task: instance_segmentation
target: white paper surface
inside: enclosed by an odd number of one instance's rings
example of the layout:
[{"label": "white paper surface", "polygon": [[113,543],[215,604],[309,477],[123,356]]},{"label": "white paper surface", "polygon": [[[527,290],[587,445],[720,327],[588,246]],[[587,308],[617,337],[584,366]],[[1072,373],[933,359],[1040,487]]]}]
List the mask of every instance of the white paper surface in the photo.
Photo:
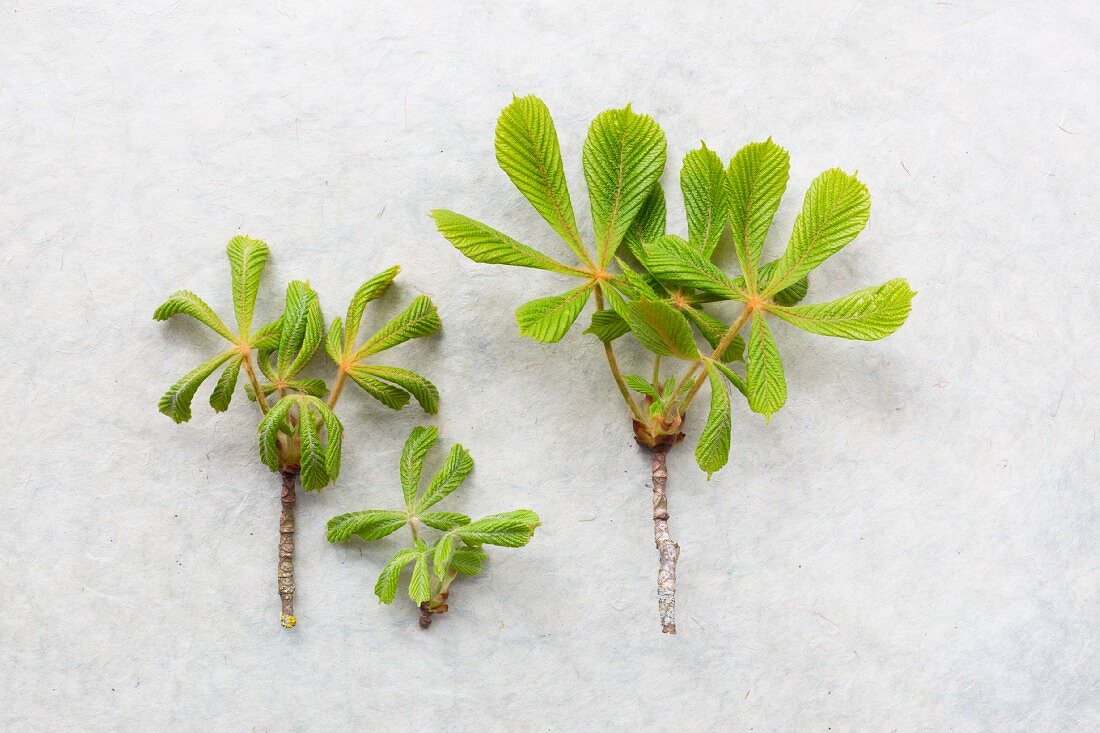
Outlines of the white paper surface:
[{"label": "white paper surface", "polygon": [[[105,4],[0,1],[0,389],[4,510],[0,512],[0,726],[7,730],[418,730],[1091,731],[1100,726],[1098,425],[1098,111],[1100,23],[1094,2],[721,3],[437,4],[148,2]],[[512,313],[521,302],[571,286],[553,274],[467,262],[437,234],[426,212],[444,206],[485,220],[529,244],[568,254],[495,165],[492,127],[511,94],[538,93],[553,110],[581,228],[590,227],[579,153],[588,122],[599,110],[627,103],[658,118],[669,139],[670,228],[686,231],[676,185],[681,157],[701,139],[727,159],[744,143],[772,136],[792,152],[791,181],[767,250],[779,254],[809,180],[828,167],[857,170],[874,197],[867,231],[813,276],[811,303],[904,275],[920,293],[908,325],[886,341],[870,344],[824,339],[776,324],[791,399],[770,424],[738,407],[731,464],[708,484],[690,456],[703,411],[689,415],[690,442],[670,456],[672,530],[681,545],[678,637],[658,634],[648,470],[595,342],[577,329],[555,348],[518,338]],[[280,629],[275,588],[277,481],[257,460],[252,409],[239,391],[229,414],[212,415],[200,390],[192,423],[177,427],[154,409],[162,390],[216,348],[215,337],[191,322],[153,323],[152,310],[173,289],[190,288],[231,318],[224,242],[239,232],[268,240],[274,252],[261,292],[261,315],[275,313],[288,278],[309,278],[332,316],[365,278],[396,262],[404,267],[397,286],[369,316],[377,324],[422,291],[439,303],[444,334],[394,351],[388,363],[420,369],[440,386],[442,444],[461,440],[477,459],[476,475],[443,508],[477,514],[530,506],[546,523],[526,550],[493,550],[484,576],[456,583],[451,612],[422,634],[412,604],[378,605],[370,589],[396,542],[330,547],[323,522],[339,512],[395,503],[399,446],[422,412],[393,413],[353,392],[341,407],[348,434],[340,485],[299,501],[298,629]]]}]

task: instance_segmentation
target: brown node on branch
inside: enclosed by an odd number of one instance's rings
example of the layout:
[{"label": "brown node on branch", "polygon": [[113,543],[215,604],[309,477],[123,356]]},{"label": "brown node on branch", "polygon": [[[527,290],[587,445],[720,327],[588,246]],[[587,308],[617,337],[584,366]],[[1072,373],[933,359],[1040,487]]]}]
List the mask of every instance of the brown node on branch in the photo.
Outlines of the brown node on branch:
[{"label": "brown node on branch", "polygon": [[660,450],[665,452],[684,439],[686,435],[680,431],[685,416],[681,415],[668,420],[658,417],[653,417],[647,424],[637,420],[632,420],[635,439],[638,444],[652,451]]},{"label": "brown node on branch", "polygon": [[428,629],[432,622],[432,615],[445,613],[450,609],[446,601],[450,591],[445,591],[439,595],[437,602],[422,602],[419,607],[420,611],[419,625],[421,629]]}]

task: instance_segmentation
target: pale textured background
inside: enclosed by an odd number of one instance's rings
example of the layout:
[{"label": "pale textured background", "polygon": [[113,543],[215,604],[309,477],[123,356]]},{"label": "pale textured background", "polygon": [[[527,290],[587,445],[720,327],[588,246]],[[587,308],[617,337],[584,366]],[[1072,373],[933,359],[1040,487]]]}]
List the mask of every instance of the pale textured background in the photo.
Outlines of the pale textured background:
[{"label": "pale textured background", "polygon": [[[688,3],[680,11],[620,1],[534,8],[502,3],[407,4],[399,11],[365,3],[132,2],[129,7],[0,1],[0,253],[4,499],[0,519],[0,725],[4,730],[642,730],[1093,731],[1100,725],[1100,500],[1097,495],[1097,364],[1100,17],[1094,2]],[[777,326],[792,398],[771,424],[738,409],[731,465],[708,484],[685,449],[671,456],[673,530],[682,545],[679,637],[657,633],[647,460],[636,447],[598,348],[577,330],[556,348],[518,339],[511,313],[522,300],[563,290],[560,277],[466,262],[436,234],[425,212],[441,205],[482,217],[534,245],[559,246],[494,164],[492,126],[513,92],[542,95],[558,123],[582,229],[589,225],[578,157],[588,121],[600,110],[629,101],[659,119],[670,141],[667,181],[673,200],[681,155],[702,137],[727,159],[742,143],[772,135],[792,151],[792,180],[769,247],[778,253],[808,181],[828,166],[860,171],[875,199],[871,225],[860,239],[819,271],[810,296],[819,301],[903,274],[920,293],[908,326],[881,344],[847,343]],[[395,363],[420,367],[441,386],[443,443],[461,439],[479,462],[475,476],[447,506],[475,513],[532,506],[546,521],[528,550],[494,552],[484,577],[456,585],[454,611],[421,634],[411,605],[378,606],[370,589],[391,545],[330,547],[322,523],[338,512],[394,502],[399,445],[421,412],[392,413],[353,393],[342,407],[350,438],[341,484],[300,502],[298,629],[279,629],[274,584],[277,482],[256,459],[253,415],[240,392],[230,413],[214,417],[200,391],[194,421],[179,428],[154,410],[162,390],[215,347],[215,338],[191,323],[154,324],[151,311],[174,288],[192,288],[229,315],[224,243],[237,232],[268,239],[274,251],[260,310],[273,313],[287,278],[308,276],[334,314],[362,279],[395,262],[406,270],[380,310],[391,314],[421,290],[437,299],[446,333],[393,354]],[[669,220],[683,232],[682,205],[674,204]]]}]

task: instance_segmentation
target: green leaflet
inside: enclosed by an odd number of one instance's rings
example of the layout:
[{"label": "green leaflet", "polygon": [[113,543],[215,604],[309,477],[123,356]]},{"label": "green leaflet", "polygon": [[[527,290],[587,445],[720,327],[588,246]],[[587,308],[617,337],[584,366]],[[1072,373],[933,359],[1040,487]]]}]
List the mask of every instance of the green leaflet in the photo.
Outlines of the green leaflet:
[{"label": "green leaflet", "polygon": [[298,373],[312,358],[324,337],[324,323],[316,293],[303,281],[293,281],[288,285],[277,353],[276,374],[281,380],[288,380]]},{"label": "green leaflet", "polygon": [[772,300],[777,304],[781,306],[792,306],[796,305],[804,299],[808,293],[809,282],[808,276],[800,279],[772,296]]},{"label": "green leaflet", "polygon": [[417,555],[410,580],[409,589],[409,596],[412,601],[417,604],[428,602],[431,598],[431,585],[426,554],[422,553]]},{"label": "green leaflet", "polygon": [[426,413],[434,414],[438,411],[439,393],[434,384],[424,377],[414,372],[396,367],[377,365],[366,365],[358,368],[362,373],[369,374],[392,383],[411,394]]},{"label": "green leaflet", "polygon": [[344,355],[344,345],[345,339],[342,321],[339,317],[335,317],[332,321],[324,341],[325,351],[332,361],[338,365],[342,363]]},{"label": "green leaflet", "polygon": [[422,523],[428,526],[441,531],[448,531],[457,527],[469,524],[471,520],[469,516],[463,514],[451,512],[431,512],[418,515],[418,517]]},{"label": "green leaflet", "polygon": [[194,368],[169,388],[167,392],[160,398],[158,405],[159,411],[171,418],[177,423],[189,421],[191,417],[191,402],[198,388],[219,366],[238,353],[234,348],[220,354]]},{"label": "green leaflet", "polygon": [[578,276],[582,273],[535,250],[482,223],[451,211],[434,209],[431,213],[440,233],[468,258],[478,263],[509,265],[539,269]]},{"label": "green leaflet", "polygon": [[666,158],[665,134],[651,117],[634,113],[628,104],[625,108],[609,110],[598,115],[592,123],[583,148],[582,159],[585,178],[588,186],[600,267],[605,267],[611,260],[625,233],[663,172]]},{"label": "green leaflet", "polygon": [[358,289],[349,303],[345,320],[346,333],[344,342],[337,350],[342,354],[350,351],[354,346],[361,324],[363,314],[368,303],[381,297],[388,289],[401,270],[399,266],[394,266],[369,279]]},{"label": "green leaflet", "polygon": [[661,395],[657,388],[646,379],[638,375],[633,374],[625,376],[624,381],[630,388],[639,393],[650,397],[656,400],[660,399]]},{"label": "green leaflet", "polygon": [[415,549],[405,548],[398,551],[384,567],[375,584],[374,592],[382,604],[391,604],[395,597],[401,571],[407,564],[417,558],[419,554]]},{"label": "green leaflet", "polygon": [[299,402],[299,409],[298,432],[300,440],[300,478],[303,489],[308,490],[318,490],[325,486],[329,481],[324,453],[316,422],[305,403]]},{"label": "green leaflet", "polygon": [[287,396],[278,401],[266,414],[258,427],[260,455],[263,463],[273,472],[278,472],[281,468],[278,447],[278,437],[280,432],[290,435],[294,432],[289,423],[289,414],[292,407],[296,405],[299,398],[295,396]]},{"label": "green leaflet", "polygon": [[234,308],[241,338],[248,340],[250,333],[254,307],[263,270],[269,255],[268,247],[264,242],[244,236],[236,236],[227,244],[227,255],[230,262]]},{"label": "green leaflet", "polygon": [[805,197],[802,210],[795,221],[791,240],[766,283],[765,295],[771,295],[799,280],[854,239],[866,225],[870,214],[870,198],[867,188],[854,176],[832,168],[818,176],[811,184]]},{"label": "green leaflet", "polygon": [[368,394],[389,408],[396,410],[402,409],[410,401],[410,395],[404,391],[392,385],[375,378],[366,366],[355,366],[346,371],[348,376]]},{"label": "green leaflet", "polygon": [[641,208],[624,235],[623,241],[637,261],[644,266],[647,258],[646,249],[650,243],[664,236],[666,228],[666,204],[663,190],[659,182],[654,184],[650,192],[643,202]]},{"label": "green leaflet", "polygon": [[402,512],[387,510],[366,510],[343,514],[332,518],[327,523],[326,539],[331,542],[344,542],[355,536],[366,541],[378,540],[395,532],[408,522],[408,515]]},{"label": "green leaflet", "polygon": [[647,253],[647,268],[658,280],[694,289],[714,295],[723,300],[731,299],[738,300],[744,299],[741,292],[735,287],[733,281],[690,244],[681,238],[674,235],[666,235],[649,246]]},{"label": "green leaflet", "polygon": [[623,315],[635,336],[643,346],[656,354],[669,355],[688,360],[698,358],[699,354],[689,325],[684,316],[668,305],[660,301],[639,300],[627,304]]},{"label": "green leaflet", "polygon": [[487,556],[484,551],[477,547],[460,547],[455,552],[451,560],[451,567],[458,572],[470,576],[476,576],[480,571]]},{"label": "green leaflet", "polygon": [[720,362],[712,362],[713,366],[724,375],[729,382],[744,396],[748,397],[748,390],[745,380],[726,365]]},{"label": "green leaflet", "polygon": [[557,133],[548,109],[540,99],[532,95],[514,99],[502,112],[497,123],[495,145],[498,164],[517,188],[582,261],[589,261],[578,230],[565,178]]},{"label": "green leaflet", "polygon": [[789,178],[789,153],[769,139],[767,141],[749,144],[742,148],[732,160],[726,173],[726,181],[730,204],[729,215],[735,250],[742,272],[751,279],[758,267],[766,236],[776,213]]},{"label": "green leaflet", "polygon": [[747,395],[750,408],[755,412],[762,414],[768,419],[785,404],[787,392],[783,369],[777,347],[763,314],[758,311],[753,314],[747,357],[746,375]]},{"label": "green leaflet", "polygon": [[[697,328],[712,348],[717,348],[729,327],[719,319],[698,308],[690,306],[684,306],[680,310]],[[741,336],[737,334],[723,353],[718,358],[724,362],[743,360],[745,344]]]},{"label": "green leaflet", "polygon": [[612,310],[604,309],[593,312],[591,324],[584,332],[593,334],[603,342],[611,342],[630,331],[629,326],[624,319]]},{"label": "green leaflet", "polygon": [[717,244],[725,226],[728,213],[728,193],[726,189],[725,170],[717,154],[707,148],[704,142],[699,149],[691,151],[685,156],[681,170],[680,182],[685,204],[690,242],[709,260]]},{"label": "green leaflet", "polygon": [[894,279],[884,284],[859,291],[839,299],[825,303],[791,307],[770,306],[769,311],[786,321],[802,329],[813,333],[856,340],[877,340],[890,335],[904,323],[910,311],[912,298],[915,294],[904,279]]},{"label": "green leaflet", "polygon": [[486,517],[454,530],[458,537],[468,543],[476,545],[487,544],[508,547],[518,547],[526,545],[536,529],[541,523],[537,515],[529,510],[517,510]]},{"label": "green leaflet", "polygon": [[590,296],[592,284],[588,283],[562,295],[537,299],[520,306],[515,315],[520,334],[545,343],[554,343],[563,338],[577,318]]},{"label": "green leaflet", "polygon": [[445,534],[435,546],[433,550],[433,571],[438,578],[444,576],[448,569],[454,554],[455,535],[451,534]]},{"label": "green leaflet", "polygon": [[230,359],[218,380],[209,400],[211,407],[218,412],[223,412],[227,410],[237,383],[243,360],[241,355]]},{"label": "green leaflet", "polygon": [[433,478],[417,505],[417,513],[422,512],[440,501],[454,491],[468,476],[473,469],[474,465],[472,457],[460,444],[456,443],[451,448],[443,465]]},{"label": "green leaflet", "polygon": [[415,504],[424,461],[427,454],[436,443],[438,436],[438,430],[434,427],[417,426],[413,428],[403,448],[400,463],[400,477],[405,505],[411,510]]},{"label": "green leaflet", "polygon": [[353,360],[358,361],[370,355],[381,352],[412,339],[428,336],[438,332],[442,326],[435,306],[427,296],[421,295],[415,298],[406,309],[365,342],[355,354]]},{"label": "green leaflet", "polygon": [[[274,472],[282,470],[278,448],[279,433],[289,436],[297,434],[300,444],[299,471],[302,487],[306,490],[319,490],[335,480],[339,475],[342,444],[342,425],[327,404],[313,396],[295,394],[284,397],[267,412],[258,428],[261,460]],[[291,421],[291,408],[298,407],[296,430]],[[320,427],[324,427],[324,437],[320,432]]]},{"label": "green leaflet", "polygon": [[727,463],[731,444],[731,407],[730,398],[719,371],[713,362],[705,362],[710,384],[711,394],[711,402],[706,424],[700,436],[696,450],[696,460],[701,469],[708,473],[708,479]]},{"label": "green leaflet", "polygon": [[282,322],[282,315],[280,317],[257,330],[252,336],[251,342],[251,346],[258,350],[262,350],[273,351],[277,348],[281,334]]},{"label": "green leaflet", "polygon": [[231,342],[237,340],[209,305],[193,292],[181,290],[174,293],[161,305],[156,310],[153,316],[154,320],[163,321],[173,316],[181,313],[192,317],[210,328]]}]

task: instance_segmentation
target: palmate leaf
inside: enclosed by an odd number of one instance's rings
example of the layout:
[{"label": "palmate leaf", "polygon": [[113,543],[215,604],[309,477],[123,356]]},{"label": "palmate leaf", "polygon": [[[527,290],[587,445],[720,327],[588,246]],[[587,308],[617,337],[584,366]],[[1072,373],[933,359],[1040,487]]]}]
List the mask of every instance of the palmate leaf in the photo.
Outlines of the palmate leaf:
[{"label": "palmate leaf", "polygon": [[381,352],[412,339],[428,336],[438,332],[442,326],[435,306],[427,296],[418,295],[406,309],[366,341],[356,352],[353,360],[358,361],[370,355]]},{"label": "palmate leaf", "polygon": [[243,360],[243,356],[238,356],[229,360],[217,382],[209,400],[211,407],[218,412],[223,412],[227,410],[237,383]]},{"label": "palmate leaf", "polygon": [[711,390],[711,402],[706,424],[700,436],[696,451],[696,460],[701,469],[707,472],[709,478],[727,463],[731,444],[731,404],[728,392],[719,371],[713,362],[707,362],[706,366]]},{"label": "palmate leaf", "polygon": [[[303,488],[307,490],[320,490],[339,476],[343,427],[327,404],[318,398],[308,395],[296,394],[283,397],[265,415],[258,428],[261,460],[273,471],[281,470],[278,442],[280,432],[289,436],[296,432],[291,423],[291,409],[297,406],[297,433],[300,445],[299,471]],[[322,425],[325,430],[323,440],[319,429]]]},{"label": "palmate leaf", "polygon": [[424,377],[414,372],[396,367],[377,365],[364,365],[358,368],[361,372],[388,381],[411,394],[426,413],[434,414],[438,411],[439,393],[434,384]]},{"label": "palmate leaf", "polygon": [[478,263],[519,266],[573,275],[583,275],[583,273],[539,252],[480,222],[448,210],[433,210],[431,214],[440,233],[468,258]]},{"label": "palmate leaf", "polygon": [[416,557],[409,585],[409,596],[412,601],[417,604],[423,603],[429,601],[431,597],[431,584],[426,553],[419,553]]},{"label": "palmate leaf", "polygon": [[[692,306],[685,306],[679,309],[697,328],[712,348],[717,348],[729,327],[719,319],[700,309]],[[737,334],[718,359],[724,362],[743,360],[745,344],[741,336]]]},{"label": "palmate leaf", "polygon": [[293,281],[288,284],[277,352],[276,373],[279,379],[288,380],[304,367],[312,358],[324,337],[324,324],[317,295],[310,287],[308,283],[303,281]]},{"label": "palmate leaf", "polygon": [[904,279],[895,279],[881,285],[865,289],[836,300],[825,303],[791,307],[769,306],[770,312],[796,326],[812,333],[865,341],[881,339],[895,332],[905,321],[910,311],[912,298],[915,294]]},{"label": "palmate leaf", "polygon": [[699,354],[689,325],[683,315],[667,304],[660,301],[639,300],[626,304],[623,315],[635,336],[643,346],[656,354],[669,355],[688,360],[697,358]]},{"label": "palmate leaf", "polygon": [[650,243],[664,236],[666,227],[666,204],[663,190],[660,184],[656,182],[644,201],[638,213],[626,231],[623,240],[631,253],[639,263],[645,265],[646,259],[646,249]]},{"label": "palmate leaf", "polygon": [[733,157],[726,173],[726,183],[730,201],[729,216],[736,255],[743,273],[754,274],[758,266],[766,237],[789,179],[789,153],[769,140],[747,145]]},{"label": "palmate leaf", "polygon": [[169,388],[159,401],[158,410],[178,423],[188,421],[191,417],[191,403],[198,388],[217,368],[235,355],[240,353],[235,349],[231,349],[220,354],[194,368]]},{"label": "palmate leaf", "polygon": [[474,465],[473,459],[461,444],[456,443],[452,446],[444,463],[432,480],[417,504],[417,513],[424,511],[437,503],[454,491],[466,479],[473,469]]},{"label": "palmate leaf", "polygon": [[418,557],[420,553],[411,548],[405,548],[398,551],[384,567],[377,580],[373,591],[379,599],[381,603],[390,604],[395,598],[401,572],[406,565]]},{"label": "palmate leaf", "polygon": [[867,188],[854,176],[832,168],[818,176],[811,184],[806,194],[801,212],[796,218],[790,242],[782,257],[777,261],[764,285],[764,295],[771,295],[795,283],[854,239],[866,226],[870,213],[870,198]]},{"label": "palmate leaf", "polygon": [[753,315],[747,354],[746,377],[747,394],[749,406],[753,411],[764,415],[768,419],[785,404],[787,393],[785,378],[778,350],[763,313],[757,311]]},{"label": "palmate leaf", "polygon": [[410,395],[397,387],[386,383],[374,377],[367,366],[354,366],[347,370],[348,376],[361,388],[368,394],[389,408],[396,410],[400,410],[409,403]]},{"label": "palmate leaf", "polygon": [[459,538],[468,543],[475,545],[487,544],[508,547],[520,547],[526,545],[541,522],[537,514],[529,510],[515,510],[515,511],[492,515],[475,521],[454,531]]},{"label": "palmate leaf", "polygon": [[344,542],[355,536],[367,541],[377,540],[389,535],[401,528],[408,522],[408,516],[403,512],[387,510],[365,510],[339,515],[328,520],[326,536],[329,542]]},{"label": "palmate leaf", "polygon": [[243,236],[236,236],[227,244],[227,254],[231,269],[234,309],[238,324],[240,336],[244,339],[249,338],[259,284],[269,253],[266,243]]},{"label": "palmate leaf", "polygon": [[582,159],[585,178],[588,186],[600,267],[604,267],[610,262],[630,225],[663,172],[666,159],[665,134],[651,117],[634,113],[628,105],[621,109],[608,110],[598,115],[591,125],[583,148]]},{"label": "palmate leaf", "polygon": [[199,321],[230,341],[237,341],[214,310],[192,291],[181,290],[174,293],[161,305],[155,311],[153,317],[155,321],[163,321],[177,314],[185,314]]},{"label": "palmate leaf", "polygon": [[400,271],[400,266],[393,266],[366,281],[356,292],[349,303],[344,324],[346,329],[345,340],[342,348],[338,349],[341,353],[348,352],[353,348],[360,327],[363,314],[368,303],[381,297],[388,289]]},{"label": "palmate leaf", "polygon": [[708,260],[711,256],[725,227],[728,211],[728,193],[726,189],[725,170],[717,154],[707,148],[704,142],[699,149],[691,151],[685,156],[681,170],[680,182],[688,221],[689,242],[699,250]]},{"label": "palmate leaf", "polygon": [[400,461],[400,477],[405,505],[411,510],[415,504],[424,461],[427,454],[438,440],[438,430],[434,427],[415,426],[411,432],[404,445]]},{"label": "palmate leaf", "polygon": [[576,320],[590,296],[593,284],[589,283],[561,295],[537,299],[524,304],[517,309],[515,316],[521,335],[546,343],[553,343],[561,340]]},{"label": "palmate leaf", "polygon": [[497,122],[495,144],[498,164],[517,188],[582,261],[589,261],[578,230],[565,178],[557,133],[548,109],[540,99],[532,95],[515,99],[502,112]]},{"label": "palmate leaf", "polygon": [[648,259],[646,263],[647,268],[655,277],[664,282],[692,288],[724,300],[744,298],[741,291],[735,286],[734,282],[690,244],[681,238],[674,235],[667,235],[653,243],[647,250]]}]

